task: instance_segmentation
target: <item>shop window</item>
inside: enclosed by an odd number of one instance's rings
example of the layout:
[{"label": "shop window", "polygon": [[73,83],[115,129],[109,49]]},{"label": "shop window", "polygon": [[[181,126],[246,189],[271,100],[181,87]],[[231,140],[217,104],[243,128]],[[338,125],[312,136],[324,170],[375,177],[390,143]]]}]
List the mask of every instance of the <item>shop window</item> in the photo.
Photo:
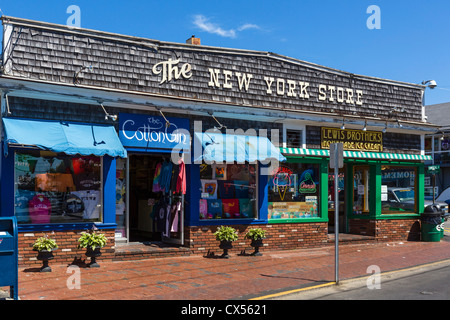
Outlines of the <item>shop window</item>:
[{"label": "shop window", "polygon": [[303,131],[299,130],[286,129],[286,147],[289,148],[301,148],[302,146],[302,132]]},{"label": "shop window", "polygon": [[269,178],[269,186],[268,197],[269,201],[268,218],[273,220],[278,219],[293,219],[314,218],[319,217],[319,165],[315,164],[293,163],[289,164],[282,164]]},{"label": "shop window", "polygon": [[382,166],[382,188],[381,192],[382,208],[382,213],[388,214],[399,213],[416,213],[416,194],[415,189],[417,173],[416,175],[416,167],[388,166]]},{"label": "shop window", "polygon": [[369,170],[369,166],[354,166],[353,193],[353,214],[369,214],[369,176],[370,178]]},{"label": "shop window", "polygon": [[256,200],[256,174],[257,166],[252,164],[233,164],[219,165],[215,164],[211,165],[203,164],[200,167],[200,174],[202,189],[200,203],[200,220],[211,219],[234,219],[257,218],[256,209],[257,209]]},{"label": "shop window", "polygon": [[101,158],[92,156],[71,156],[44,151],[15,152],[14,167],[15,214],[19,224],[41,224],[79,222],[100,222],[102,218],[101,177]]}]

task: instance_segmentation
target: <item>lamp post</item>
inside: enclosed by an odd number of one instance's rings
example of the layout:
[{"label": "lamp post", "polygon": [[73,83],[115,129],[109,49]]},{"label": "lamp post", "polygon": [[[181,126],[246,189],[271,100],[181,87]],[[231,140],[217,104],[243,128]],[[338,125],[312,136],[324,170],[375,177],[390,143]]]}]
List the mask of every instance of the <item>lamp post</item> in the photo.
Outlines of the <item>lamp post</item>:
[{"label": "lamp post", "polygon": [[[437,86],[437,84],[435,80],[425,80],[427,81],[422,81],[422,85],[427,86],[423,89],[422,94],[422,106],[423,118],[425,121],[425,93],[426,87],[430,87],[428,88],[433,89]],[[435,172],[433,175],[433,206],[435,202]],[[435,138],[433,134],[432,138],[432,142],[433,148],[434,150],[434,140]],[[433,154],[433,162],[432,162],[434,165],[434,151]]]}]

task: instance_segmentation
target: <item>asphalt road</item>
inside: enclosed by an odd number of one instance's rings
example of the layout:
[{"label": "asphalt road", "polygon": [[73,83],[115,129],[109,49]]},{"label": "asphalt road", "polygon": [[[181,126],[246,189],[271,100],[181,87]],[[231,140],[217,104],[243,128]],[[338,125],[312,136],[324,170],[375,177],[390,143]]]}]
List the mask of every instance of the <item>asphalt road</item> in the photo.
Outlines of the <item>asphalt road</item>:
[{"label": "asphalt road", "polygon": [[[279,297],[275,300],[450,300],[450,260],[432,264],[383,274],[378,278],[372,275],[363,278],[341,281],[339,285],[333,285],[318,289],[314,289]],[[448,235],[444,241],[450,241]]]}]

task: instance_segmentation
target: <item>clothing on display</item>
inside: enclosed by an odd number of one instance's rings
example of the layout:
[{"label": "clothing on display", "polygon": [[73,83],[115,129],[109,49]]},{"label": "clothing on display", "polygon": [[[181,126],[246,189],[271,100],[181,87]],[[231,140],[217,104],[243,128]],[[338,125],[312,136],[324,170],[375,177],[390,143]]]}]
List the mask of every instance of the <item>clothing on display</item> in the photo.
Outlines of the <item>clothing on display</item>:
[{"label": "clothing on display", "polygon": [[238,199],[222,199],[223,213],[226,219],[227,218],[240,218],[239,203]]},{"label": "clothing on display", "polygon": [[153,182],[152,192],[158,192],[162,191],[160,186],[160,182],[161,174],[162,163],[158,163],[156,166],[155,171]]},{"label": "clothing on display", "polygon": [[165,192],[169,192],[170,190],[172,176],[172,172],[173,166],[172,162],[167,160],[162,163],[160,181],[160,185],[161,191]]},{"label": "clothing on display", "polygon": [[100,202],[100,191],[96,190],[86,190],[82,191],[74,191],[70,193],[76,196],[81,199],[84,205],[83,218],[87,220],[98,219],[100,215],[100,210],[99,206]]},{"label": "clothing on display", "polygon": [[44,174],[36,174],[36,191],[54,191],[61,192],[74,191],[75,189],[74,182],[71,174],[51,173]]},{"label": "clothing on display", "polygon": [[210,216],[211,214],[213,218],[217,219],[222,217],[222,200],[218,199],[207,199],[208,206],[208,213]]},{"label": "clothing on display", "polygon": [[46,223],[50,223],[51,205],[50,200],[42,194],[36,194],[29,202],[29,215],[32,223],[39,224]]},{"label": "clothing on display", "polygon": [[184,162],[181,159],[178,164],[178,167],[179,171],[177,177],[176,189],[176,193],[186,194],[186,170]]},{"label": "clothing on display", "polygon": [[233,180],[234,187],[235,191],[235,194],[236,198],[240,199],[244,199],[249,198],[249,183],[250,182],[246,181]]},{"label": "clothing on display", "polygon": [[220,199],[231,199],[235,198],[235,187],[233,183],[233,181],[223,180],[218,180],[218,184],[219,190]]},{"label": "clothing on display", "polygon": [[82,218],[85,209],[84,207],[84,203],[79,197],[72,193],[68,195],[65,201],[64,207],[64,211],[66,215]]},{"label": "clothing on display", "polygon": [[202,188],[202,193],[208,194],[207,195],[207,199],[217,199],[217,188],[218,190],[217,184],[217,180],[207,180],[203,179],[201,180]]}]

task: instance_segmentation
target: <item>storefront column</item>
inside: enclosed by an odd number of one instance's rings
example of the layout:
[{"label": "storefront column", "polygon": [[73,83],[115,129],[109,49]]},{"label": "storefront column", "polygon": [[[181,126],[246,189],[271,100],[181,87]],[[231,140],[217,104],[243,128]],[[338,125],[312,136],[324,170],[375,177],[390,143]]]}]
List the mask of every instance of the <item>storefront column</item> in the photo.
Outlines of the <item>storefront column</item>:
[{"label": "storefront column", "polygon": [[14,216],[14,151],[9,147],[9,152],[6,157],[4,151],[5,146],[2,144],[1,150],[2,154],[0,168],[1,168],[0,175],[0,191],[1,197],[0,212],[0,216],[7,217]]},{"label": "storefront column", "polygon": [[260,173],[266,171],[267,165],[260,164],[259,167],[257,188],[258,210],[258,215],[259,219],[267,221],[268,219],[268,175],[264,175]]},{"label": "storefront column", "polygon": [[103,214],[104,212],[103,220],[103,224],[111,226],[111,227],[116,225],[116,213],[115,209],[116,203],[115,199],[116,197],[116,159],[109,156],[104,156],[103,159]]},{"label": "storefront column", "polygon": [[417,170],[416,187],[417,193],[416,197],[417,205],[417,213],[421,215],[424,211],[425,185],[425,167],[423,163],[418,165]]},{"label": "storefront column", "polygon": [[382,179],[381,164],[377,163],[378,164],[370,165],[369,174],[370,175],[369,186],[371,191],[369,195],[369,216],[374,217],[379,217],[382,213],[381,203]]},{"label": "storefront column", "polygon": [[186,196],[185,196],[187,204],[185,207],[185,225],[190,226],[194,226],[198,224],[200,216],[199,200],[201,199],[201,189],[202,189],[200,177],[200,165],[196,164],[192,164],[190,165],[186,165],[186,181],[188,181],[187,188]]}]

